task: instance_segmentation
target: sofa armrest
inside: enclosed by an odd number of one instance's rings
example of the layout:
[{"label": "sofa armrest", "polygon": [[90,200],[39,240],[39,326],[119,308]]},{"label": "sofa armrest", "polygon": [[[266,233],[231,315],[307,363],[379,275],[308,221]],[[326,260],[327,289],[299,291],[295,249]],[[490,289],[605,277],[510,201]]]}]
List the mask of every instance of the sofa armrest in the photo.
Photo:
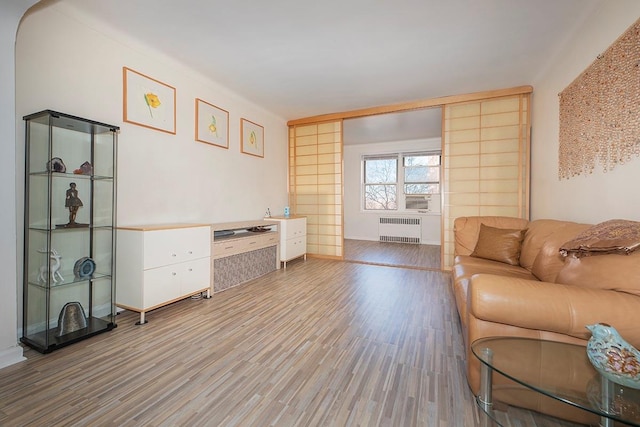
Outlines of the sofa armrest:
[{"label": "sofa armrest", "polygon": [[601,322],[614,326],[626,340],[636,347],[640,347],[640,313],[640,297],[612,290],[592,289],[575,286],[487,274],[477,274],[471,277],[468,295],[468,309],[478,319],[530,329],[548,331],[585,339],[590,338],[590,333],[584,326]]}]

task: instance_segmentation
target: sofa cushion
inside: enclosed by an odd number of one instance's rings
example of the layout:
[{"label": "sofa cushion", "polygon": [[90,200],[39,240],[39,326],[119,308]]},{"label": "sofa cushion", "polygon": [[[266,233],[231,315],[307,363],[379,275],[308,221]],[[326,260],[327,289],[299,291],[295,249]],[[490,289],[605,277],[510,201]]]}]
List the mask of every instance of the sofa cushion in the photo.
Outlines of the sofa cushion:
[{"label": "sofa cushion", "polygon": [[453,273],[454,281],[462,277],[469,278],[474,275],[480,273],[485,273],[532,280],[537,280],[529,271],[519,266],[515,266],[500,262],[481,258],[460,255],[455,257]]},{"label": "sofa cushion", "polygon": [[519,229],[509,229],[492,227],[481,223],[478,239],[474,250],[470,256],[501,262],[511,265],[519,265],[519,261],[522,243],[525,234],[525,230]]},{"label": "sofa cushion", "polygon": [[[544,244],[550,240],[555,240],[555,236],[559,233],[563,233],[563,239],[557,243],[557,247],[564,243],[575,236],[580,232],[589,227],[589,225],[583,225],[572,222],[549,219],[532,220],[528,225],[526,234],[522,245],[522,249],[520,259],[520,265],[532,271],[534,262]],[[578,226],[574,232],[573,229],[576,226]]]},{"label": "sofa cushion", "polygon": [[634,221],[616,219],[603,222],[595,225],[585,230],[569,242],[564,243],[560,249],[563,255],[570,255],[577,257],[592,255],[617,253],[622,254],[628,254],[640,248],[640,222]]},{"label": "sofa cushion", "polygon": [[587,288],[608,289],[640,296],[640,250],[628,255],[613,254],[578,258],[570,257],[566,259],[563,267],[558,274],[556,282],[564,284]]},{"label": "sofa cushion", "polygon": [[525,219],[499,216],[478,216],[476,217],[459,217],[454,220],[454,251],[455,255],[470,255],[475,248],[478,237],[481,224],[499,228],[516,229],[526,229],[529,221]]},{"label": "sofa cushion", "polygon": [[[549,223],[548,220],[541,220],[542,225],[536,221],[531,222],[532,229],[538,233],[538,236],[526,236],[523,245],[523,253],[521,256],[521,265],[525,263],[524,257],[525,245],[528,244],[528,250],[540,245],[538,249],[536,250],[537,254],[530,269],[535,276],[541,281],[556,282],[556,277],[558,273],[563,267],[566,259],[560,253],[559,249],[562,244],[587,229],[590,225],[568,222],[557,222],[554,224]],[[540,230],[543,226],[545,230]],[[531,237],[528,242],[527,237]],[[545,238],[541,243],[542,237]]]}]

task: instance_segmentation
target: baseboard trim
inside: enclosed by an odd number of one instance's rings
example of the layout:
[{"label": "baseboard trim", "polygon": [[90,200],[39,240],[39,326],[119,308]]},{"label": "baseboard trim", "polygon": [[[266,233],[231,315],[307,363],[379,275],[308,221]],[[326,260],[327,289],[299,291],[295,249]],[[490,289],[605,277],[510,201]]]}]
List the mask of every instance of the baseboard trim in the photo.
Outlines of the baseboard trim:
[{"label": "baseboard trim", "polygon": [[3,368],[25,360],[27,359],[23,355],[23,348],[17,344],[16,346],[5,349],[0,351],[0,368]]}]

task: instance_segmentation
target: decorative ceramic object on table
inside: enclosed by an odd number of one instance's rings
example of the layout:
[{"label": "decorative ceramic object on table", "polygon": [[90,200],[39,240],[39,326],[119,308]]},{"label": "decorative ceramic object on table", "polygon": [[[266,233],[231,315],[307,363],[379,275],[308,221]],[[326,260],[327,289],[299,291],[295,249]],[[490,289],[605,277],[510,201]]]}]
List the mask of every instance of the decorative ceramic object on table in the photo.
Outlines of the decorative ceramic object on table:
[{"label": "decorative ceramic object on table", "polygon": [[606,378],[618,384],[635,389],[640,389],[640,352],[621,337],[614,327],[604,323],[597,323],[599,324],[587,325],[586,328],[593,333],[587,344],[587,355],[594,368],[602,375]]}]

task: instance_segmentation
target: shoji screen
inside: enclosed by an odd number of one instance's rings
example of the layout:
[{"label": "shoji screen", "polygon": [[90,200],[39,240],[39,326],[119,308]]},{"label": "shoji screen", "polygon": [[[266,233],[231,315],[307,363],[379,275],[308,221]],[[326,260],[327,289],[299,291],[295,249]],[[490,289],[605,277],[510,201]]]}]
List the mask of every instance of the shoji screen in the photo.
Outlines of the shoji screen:
[{"label": "shoji screen", "polygon": [[342,121],[336,121],[290,127],[289,158],[289,178],[290,206],[294,214],[307,217],[307,254],[320,256],[342,258],[343,254],[342,194],[343,190],[342,175]]},{"label": "shoji screen", "polygon": [[443,162],[444,166],[442,222],[443,228],[442,264],[444,269],[450,269],[453,259],[454,248],[453,227],[454,218],[462,216],[493,215],[529,218],[529,128],[530,94],[517,95],[472,102],[446,105],[443,109]]}]

